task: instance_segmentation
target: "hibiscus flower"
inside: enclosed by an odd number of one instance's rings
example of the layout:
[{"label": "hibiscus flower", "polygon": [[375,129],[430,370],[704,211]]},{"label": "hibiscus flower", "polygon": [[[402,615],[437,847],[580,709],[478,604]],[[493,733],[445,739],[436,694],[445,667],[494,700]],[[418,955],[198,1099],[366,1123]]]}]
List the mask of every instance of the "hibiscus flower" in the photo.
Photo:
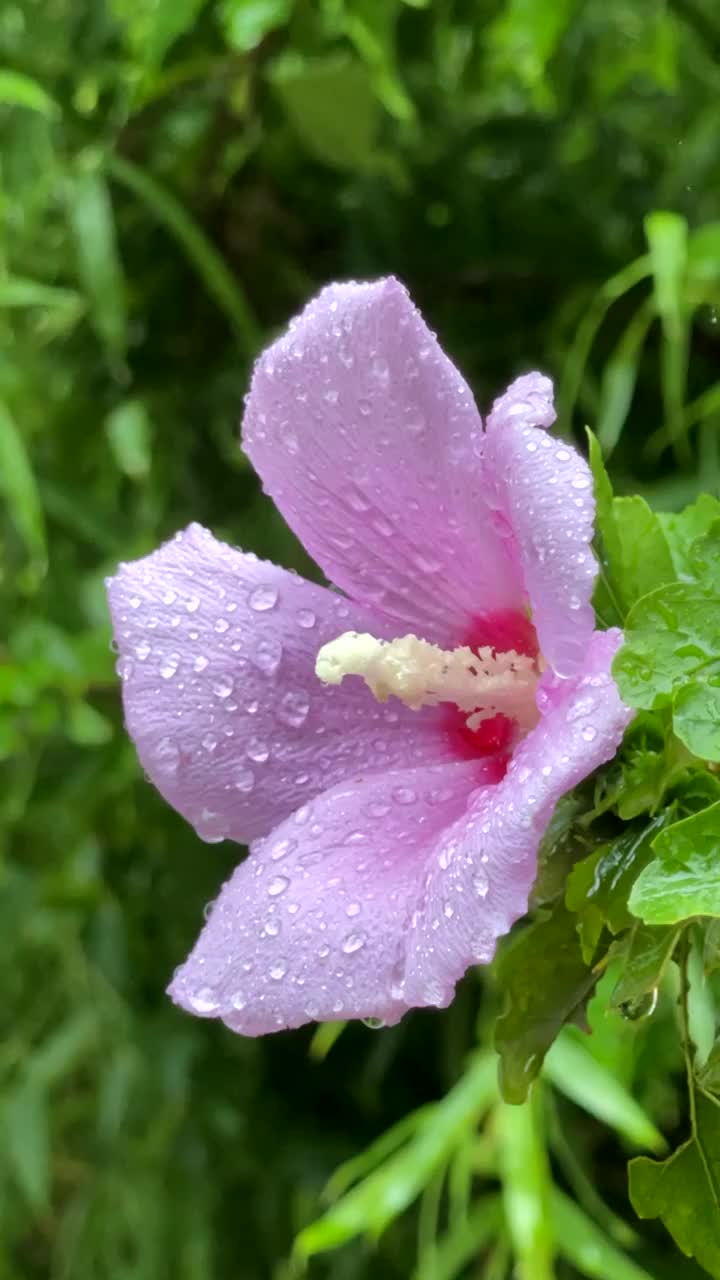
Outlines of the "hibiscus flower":
[{"label": "hibiscus flower", "polygon": [[559,798],[615,753],[629,718],[609,671],[621,634],[596,632],[590,599],[597,567],[591,551],[594,506],[589,468],[576,451],[546,432],[554,420],[551,382],[536,372],[521,377],[496,401],[484,427],[470,392],[397,280],[328,286],[258,360],[246,406],[243,443],[268,492],[335,589],[317,585],[220,542],[195,524],[143,560],[122,565],[108,584],[128,728],[148,777],[205,840],[250,843],[250,852],[223,888],[187,961],[175,972],[169,994],[184,1008],[252,1036],[320,1019],[371,1018],[394,1024],[413,1006],[446,1006],[468,966],[491,961],[498,940],[526,910],[540,842]]}]

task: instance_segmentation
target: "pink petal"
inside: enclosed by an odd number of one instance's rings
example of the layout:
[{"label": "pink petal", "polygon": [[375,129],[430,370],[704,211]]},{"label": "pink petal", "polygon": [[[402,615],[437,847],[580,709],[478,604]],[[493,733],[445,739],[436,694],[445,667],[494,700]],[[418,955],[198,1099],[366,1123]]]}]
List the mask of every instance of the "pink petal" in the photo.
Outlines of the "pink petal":
[{"label": "pink petal", "polygon": [[310,1020],[372,1017],[395,1023],[408,1008],[398,984],[403,975],[405,941],[410,918],[420,903],[426,865],[444,828],[460,817],[477,782],[495,777],[492,765],[473,762],[398,771],[335,787],[299,810],[269,837],[253,846],[250,856],[225,885],[190,957],[176,973],[169,990],[173,1000],[192,1013],[222,1018],[233,1029],[249,1036],[297,1026]]},{"label": "pink petal", "polygon": [[310,797],[340,782],[416,762],[454,757],[440,709],[413,713],[397,703],[382,708],[359,679],[334,688],[323,687],[313,673],[318,648],[349,628],[390,638],[392,626],[333,592],[219,542],[196,524],[145,559],[123,566],[108,584],[128,728],[146,772],[168,802],[187,818],[206,841],[229,838],[242,842],[264,834]]},{"label": "pink petal", "polygon": [[544,717],[516,751],[506,775],[497,786],[475,791],[465,816],[460,817],[435,850],[428,872],[422,908],[410,923],[407,939],[407,968],[402,993],[408,1005],[435,1004],[445,1007],[452,999],[455,985],[470,965],[491,961],[497,941],[527,909],[528,896],[536,874],[538,848],[559,798],[614,755],[633,713],[622,703],[610,672],[611,661],[623,637],[617,631],[594,634],[579,678],[562,682],[550,675],[550,694],[540,699]]},{"label": "pink petal", "polygon": [[325,289],[257,363],[247,404],[243,442],[270,495],[329,578],[358,600],[375,606],[396,621],[396,633],[411,630],[443,643],[457,643],[478,615],[524,606],[525,594],[511,544],[497,532],[497,521],[486,502],[480,460],[481,422],[468,386],[440,348],[399,282],[390,279],[368,284],[333,285]]},{"label": "pink petal", "polygon": [[522,565],[523,582],[531,604],[533,620],[545,659],[560,673],[569,676],[580,669],[595,625],[591,599],[597,567],[591,548],[595,507],[589,467],[574,448],[540,430],[554,421],[551,381],[537,372],[517,379],[494,406],[487,423],[484,452],[489,478],[494,477],[497,505],[510,530]]}]

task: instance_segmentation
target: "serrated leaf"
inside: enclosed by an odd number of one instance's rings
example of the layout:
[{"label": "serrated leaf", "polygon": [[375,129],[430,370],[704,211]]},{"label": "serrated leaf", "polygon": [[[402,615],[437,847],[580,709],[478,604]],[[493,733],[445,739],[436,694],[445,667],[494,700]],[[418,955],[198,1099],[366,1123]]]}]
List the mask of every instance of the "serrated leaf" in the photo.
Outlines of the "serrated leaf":
[{"label": "serrated leaf", "polygon": [[693,754],[705,761],[720,761],[720,675],[711,681],[692,681],[677,692],[673,701],[673,725],[675,733]]},{"label": "serrated leaf", "polygon": [[714,523],[720,519],[720,501],[709,494],[701,494],[697,500],[678,513],[658,513],[658,517],[669,545],[676,571],[680,575],[693,576],[689,555],[692,546],[696,539],[707,533]]},{"label": "serrated leaf", "polygon": [[719,802],[667,828],[658,835],[652,844],[657,856],[638,877],[630,895],[629,906],[633,913],[648,924],[671,924],[696,916],[720,916],[720,807]]},{"label": "serrated leaf", "polygon": [[610,996],[610,1008],[618,1010],[631,1019],[639,1018],[652,1011],[666,968],[672,957],[682,930],[674,926],[647,926],[636,921],[633,927],[613,949],[613,957],[619,957],[623,967],[623,971]]},{"label": "serrated leaf", "polygon": [[644,1219],[661,1218],[680,1249],[689,1257],[694,1257],[713,1277],[720,1278],[720,1110],[717,1104],[705,1092],[698,1092],[695,1099],[696,1126],[695,1135],[663,1163],[642,1157],[631,1162],[629,1167],[631,1200],[638,1216]]},{"label": "serrated leaf", "polygon": [[689,560],[692,573],[703,586],[717,591],[720,587],[720,519],[712,523],[707,531],[692,542],[689,549]]},{"label": "serrated leaf", "polygon": [[615,935],[633,923],[627,905],[630,892],[637,877],[653,856],[652,842],[666,821],[664,815],[647,825],[633,827],[621,833],[615,840],[606,843],[575,867],[567,880],[566,903],[569,910],[578,914],[583,950],[586,961],[590,963],[602,931],[607,926]]},{"label": "serrated leaf", "polygon": [[624,644],[613,664],[613,672],[622,696],[631,706],[644,709],[656,709],[669,704],[676,689],[697,675],[707,678],[720,672],[720,597],[694,584],[676,583],[653,592],[638,602],[631,610],[626,621]]},{"label": "serrated leaf", "polygon": [[552,912],[534,921],[506,944],[496,965],[497,981],[506,998],[506,1010],[496,1023],[495,1046],[500,1056],[500,1080],[503,1096],[508,1102],[519,1103],[525,1100],[531,1084],[539,1072],[546,1053],[561,1028],[581,1007],[594,985],[596,976],[584,961],[576,928],[576,919],[561,902]]}]

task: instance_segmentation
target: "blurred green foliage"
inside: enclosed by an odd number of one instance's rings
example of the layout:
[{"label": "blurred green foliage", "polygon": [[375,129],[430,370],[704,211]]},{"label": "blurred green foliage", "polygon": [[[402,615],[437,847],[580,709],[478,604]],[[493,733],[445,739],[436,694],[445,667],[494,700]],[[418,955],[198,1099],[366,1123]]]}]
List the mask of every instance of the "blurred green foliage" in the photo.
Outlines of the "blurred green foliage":
[{"label": "blurred green foliage", "polygon": [[[670,971],[652,1021],[590,1011],[591,1041],[563,1032],[529,1106],[500,1103],[486,1047],[500,994],[471,974],[448,1013],[414,1015],[393,1031],[326,1028],[251,1043],[173,1010],[162,988],[198,930],[201,904],[211,899],[236,856],[231,846],[205,848],[144,782],[121,724],[102,581],[118,560],[142,554],[192,518],[259,554],[313,572],[237,449],[237,425],[252,356],[325,280],[393,272],[402,277],[485,404],[519,370],[540,365],[559,380],[561,429],[594,425],[618,490],[640,488],[653,505],[675,507],[718,485],[720,242],[717,142],[720,126],[720,17],[714,0],[293,0],[6,0],[0,11],[0,606],[0,810],[3,1030],[0,1052],[0,1275],[11,1280],[288,1280],[303,1268],[333,1279],[505,1277],[514,1257],[523,1280],[585,1275],[607,1280],[700,1276],[653,1222],[630,1229],[623,1155],[688,1129]],[[320,1217],[319,1190],[342,1160],[330,1189],[336,1207]],[[637,1014],[646,990],[626,994]]]}]

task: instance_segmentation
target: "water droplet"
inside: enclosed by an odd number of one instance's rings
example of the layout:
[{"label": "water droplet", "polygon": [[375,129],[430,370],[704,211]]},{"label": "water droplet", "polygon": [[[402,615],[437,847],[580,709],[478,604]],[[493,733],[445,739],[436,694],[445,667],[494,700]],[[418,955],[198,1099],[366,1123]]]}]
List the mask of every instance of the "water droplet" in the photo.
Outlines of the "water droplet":
[{"label": "water droplet", "polygon": [[212,732],[208,732],[202,737],[201,744],[206,751],[211,752],[215,750],[217,746],[217,738]]},{"label": "water droplet", "polygon": [[591,484],[591,480],[589,476],[583,473],[580,473],[572,478],[571,485],[575,490],[584,490],[589,488]]},{"label": "water droplet", "polygon": [[270,610],[276,605],[278,598],[278,593],[274,588],[267,586],[259,586],[252,591],[249,597],[248,603],[251,609],[257,612],[262,612]]},{"label": "water droplet", "polygon": [[305,722],[309,709],[309,699],[303,691],[290,691],[284,695],[277,711],[277,717],[284,723],[292,727],[298,728]]},{"label": "water droplet", "polygon": [[231,998],[231,1004],[234,1010],[240,1012],[246,1007],[247,1002],[245,996],[240,992],[235,992]]},{"label": "water droplet", "polygon": [[195,994],[189,997],[188,1002],[195,1013],[202,1014],[210,1014],[216,1012],[220,1006],[212,990],[208,987],[203,987]]},{"label": "water droplet", "polygon": [[346,908],[346,915],[349,917],[355,917],[360,914],[361,910],[361,904],[356,902],[351,902]]},{"label": "water droplet", "polygon": [[230,625],[226,618],[221,617],[216,620],[214,626],[214,630],[218,633],[222,634],[228,632]]},{"label": "water droplet", "polygon": [[145,661],[151,652],[151,646],[147,641],[143,640],[135,647],[135,657],[141,662]]},{"label": "water droplet", "polygon": [[266,675],[273,675],[279,666],[282,656],[282,646],[279,640],[268,638],[260,641],[257,646],[254,659],[258,668]]},{"label": "water droplet", "polygon": [[384,1028],[386,1025],[385,1021],[381,1018],[369,1016],[361,1020],[364,1026],[372,1030],[378,1030]]},{"label": "water droplet", "polygon": [[311,629],[315,626],[316,620],[316,615],[310,610],[306,609],[302,609],[297,613],[297,618],[299,626],[304,629]]},{"label": "water droplet", "polygon": [[297,847],[297,842],[293,839],[281,839],[272,846],[270,852],[270,858],[274,861],[280,860]]},{"label": "water droplet", "polygon": [[196,673],[200,673],[206,669],[208,665],[208,659],[203,655],[198,655],[195,659],[193,665],[194,670]]},{"label": "water droplet", "polygon": [[416,800],[416,793],[411,787],[396,787],[392,793],[393,798],[397,803],[405,805],[413,804]]},{"label": "water droplet", "polygon": [[256,763],[263,763],[267,761],[270,754],[270,750],[267,743],[258,738],[254,737],[249,740],[246,749],[246,753],[249,758]]},{"label": "water droplet", "polygon": [[264,927],[266,934],[271,937],[275,937],[279,935],[281,928],[281,924],[280,920],[273,916],[270,916],[266,921]]},{"label": "water droplet", "polygon": [[168,737],[163,737],[157,744],[154,755],[155,759],[155,764],[159,771],[168,776],[174,775],[177,771],[180,759],[180,752],[178,746]]},{"label": "water droplet", "polygon": [[255,775],[251,769],[241,768],[234,776],[234,783],[235,789],[244,794],[249,794],[253,789],[255,781]]},{"label": "water droplet", "polygon": [[223,699],[229,697],[233,690],[234,683],[229,677],[222,677],[213,683],[213,692],[218,698]]},{"label": "water droplet", "polygon": [[454,907],[449,903],[444,904],[444,914],[446,918],[451,919],[454,914]]},{"label": "water droplet", "polygon": [[486,873],[478,870],[473,877],[472,882],[475,893],[480,897],[484,899],[487,895],[489,890],[489,882]]},{"label": "water droplet", "polygon": [[185,602],[185,608],[188,613],[193,613],[197,611],[201,602],[198,597],[194,595],[190,595]]},{"label": "water droplet", "polygon": [[267,891],[270,896],[275,897],[279,896],[287,890],[290,882],[287,876],[279,875],[272,879],[268,885]]},{"label": "water droplet", "polygon": [[171,588],[164,592],[162,598],[163,602],[167,605],[172,605],[177,600],[177,595],[175,591]]},{"label": "water droplet", "polygon": [[342,943],[342,951],[346,954],[351,954],[361,949],[365,944],[367,937],[365,933],[359,932],[349,934]]},{"label": "water droplet", "polygon": [[597,736],[597,732],[596,728],[590,725],[586,725],[581,731],[581,735],[584,740],[589,743],[593,742]]},{"label": "water droplet", "polygon": [[159,670],[160,676],[166,680],[173,678],[177,671],[180,660],[179,655],[175,654],[170,654],[163,658]]},{"label": "water droplet", "polygon": [[279,960],[270,968],[269,973],[270,978],[275,981],[281,981],[284,977],[287,971],[287,963],[283,960]]}]

